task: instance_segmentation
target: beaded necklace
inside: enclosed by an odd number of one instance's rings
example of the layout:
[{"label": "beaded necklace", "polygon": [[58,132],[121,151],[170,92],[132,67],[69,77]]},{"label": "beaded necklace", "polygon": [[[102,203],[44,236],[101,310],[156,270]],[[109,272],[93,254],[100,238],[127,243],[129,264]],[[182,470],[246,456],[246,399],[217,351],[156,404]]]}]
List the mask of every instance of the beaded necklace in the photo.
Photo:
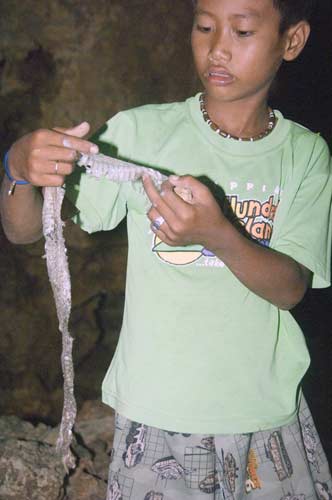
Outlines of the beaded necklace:
[{"label": "beaded necklace", "polygon": [[253,142],[261,139],[269,135],[274,128],[276,124],[277,119],[273,110],[269,107],[269,121],[266,129],[262,132],[255,136],[249,137],[239,137],[231,134],[224,131],[215,123],[211,119],[206,109],[205,102],[205,95],[203,92],[200,96],[200,108],[204,118],[205,122],[209,125],[211,129],[224,138],[236,140],[242,142]]}]

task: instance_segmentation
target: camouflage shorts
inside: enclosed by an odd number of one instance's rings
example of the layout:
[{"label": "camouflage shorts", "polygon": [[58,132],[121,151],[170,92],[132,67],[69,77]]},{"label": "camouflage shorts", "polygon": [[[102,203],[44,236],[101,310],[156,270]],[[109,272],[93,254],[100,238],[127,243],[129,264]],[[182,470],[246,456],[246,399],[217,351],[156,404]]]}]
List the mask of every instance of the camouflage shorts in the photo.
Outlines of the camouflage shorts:
[{"label": "camouflage shorts", "polygon": [[112,461],[110,467],[107,500],[183,500],[187,499],[200,500],[206,499],[229,500],[251,499],[280,500],[332,500],[332,481],[327,461],[309,410],[303,399],[298,419],[293,424],[279,428],[247,434],[229,435],[214,435],[180,434],[162,430],[131,421],[117,414]]}]

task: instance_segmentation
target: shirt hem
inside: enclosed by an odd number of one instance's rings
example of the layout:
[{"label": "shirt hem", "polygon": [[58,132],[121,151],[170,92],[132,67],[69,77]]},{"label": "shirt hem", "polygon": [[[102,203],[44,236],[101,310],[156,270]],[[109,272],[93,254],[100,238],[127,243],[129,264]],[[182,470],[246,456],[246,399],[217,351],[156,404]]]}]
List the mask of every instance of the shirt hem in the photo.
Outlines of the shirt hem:
[{"label": "shirt hem", "polygon": [[191,420],[173,415],[159,414],[138,406],[124,402],[112,393],[103,391],[102,396],[102,401],[106,404],[113,408],[116,412],[130,420],[160,429],[180,433],[203,434],[238,434],[249,433],[267,430],[285,426],[292,424],[297,417],[298,409],[296,408],[293,413],[276,417],[260,417],[259,422],[257,418],[232,416],[225,418],[220,417],[201,420],[202,419]]}]

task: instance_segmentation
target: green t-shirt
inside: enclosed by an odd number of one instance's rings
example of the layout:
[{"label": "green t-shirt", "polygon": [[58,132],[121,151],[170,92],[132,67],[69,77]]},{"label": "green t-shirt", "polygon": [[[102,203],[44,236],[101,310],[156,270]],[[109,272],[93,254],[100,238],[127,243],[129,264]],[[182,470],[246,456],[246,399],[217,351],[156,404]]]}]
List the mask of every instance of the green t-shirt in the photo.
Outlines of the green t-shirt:
[{"label": "green t-shirt", "polygon": [[[80,213],[75,219],[88,232],[113,229],[127,214],[129,247],[125,307],[122,329],[116,352],[103,383],[103,400],[129,419],[172,431],[195,433],[243,433],[288,424],[296,415],[299,384],[309,364],[309,357],[302,332],[289,312],[281,310],[248,290],[217,257],[198,245],[180,248],[172,248],[159,241],[150,229],[150,223],[146,215],[148,204],[140,181],[118,185],[104,179],[96,180],[83,173],[75,186],[68,183],[68,196],[75,201]],[[330,240],[329,214],[331,199],[330,156],[326,143],[320,136],[284,118],[277,112],[278,122],[273,132],[262,140],[251,143],[224,139],[218,135],[203,121],[197,96],[180,103],[146,106],[120,113],[110,120],[98,140],[103,152],[179,175],[205,176],[212,182],[217,194],[258,242],[289,255],[313,271],[313,287],[329,286]]]}]

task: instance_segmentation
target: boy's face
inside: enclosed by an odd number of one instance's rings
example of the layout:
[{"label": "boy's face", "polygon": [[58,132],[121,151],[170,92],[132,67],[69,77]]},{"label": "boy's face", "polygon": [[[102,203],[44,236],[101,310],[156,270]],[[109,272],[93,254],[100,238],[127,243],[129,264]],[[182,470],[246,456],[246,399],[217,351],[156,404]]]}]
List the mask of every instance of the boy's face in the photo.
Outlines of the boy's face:
[{"label": "boy's face", "polygon": [[276,73],[283,59],[287,42],[287,33],[280,35],[279,31],[280,21],[280,12],[275,9],[272,0],[198,0],[192,33],[192,47],[196,69],[209,97],[225,102],[250,99],[261,96],[265,98]]}]

